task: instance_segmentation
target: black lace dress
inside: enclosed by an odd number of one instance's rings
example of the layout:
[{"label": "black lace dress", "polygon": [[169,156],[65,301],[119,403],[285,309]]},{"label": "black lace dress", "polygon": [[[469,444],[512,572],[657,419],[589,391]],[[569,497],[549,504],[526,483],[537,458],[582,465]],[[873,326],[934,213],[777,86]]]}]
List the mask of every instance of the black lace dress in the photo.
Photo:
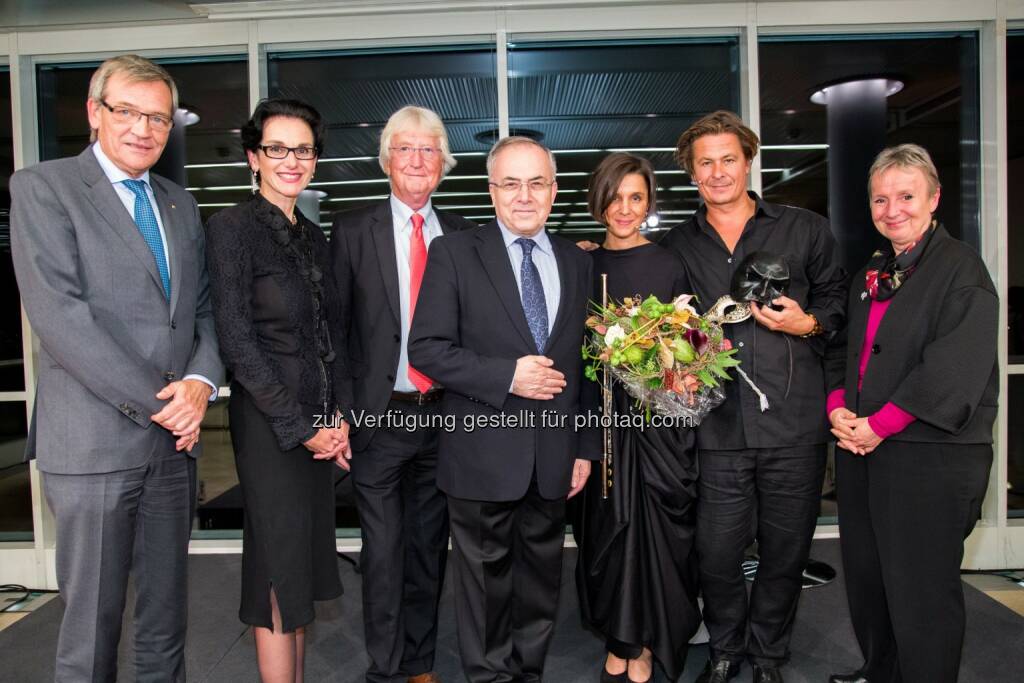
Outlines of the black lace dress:
[{"label": "black lace dress", "polygon": [[315,434],[314,419],[319,414],[333,415],[337,407],[333,393],[335,365],[344,357],[340,344],[332,287],[326,286],[328,243],[319,227],[301,216],[294,227],[278,208],[257,194],[251,200],[217,213],[208,221],[206,242],[212,302],[222,359],[233,376],[229,412],[231,433],[244,507],[241,620],[250,625],[272,628],[270,593],[272,588],[279,604],[283,631],[290,632],[314,620],[313,601],[336,598],[342,592],[335,549],[334,462],[315,460],[302,443]]},{"label": "black lace dress", "polygon": [[[601,464],[597,462],[577,505],[572,531],[579,547],[576,580],[583,620],[606,639],[606,648],[621,658],[638,658],[643,647],[649,648],[672,681],[682,673],[688,642],[698,628],[701,620],[697,602],[698,581],[694,542],[697,468],[693,429],[669,427],[613,429],[613,477],[608,499],[602,499]],[[603,248],[593,251],[595,282],[594,301],[601,301],[600,274],[607,273],[609,298],[620,301],[626,297],[656,295],[663,302],[692,291],[681,262],[671,253],[654,243],[614,252]],[[618,414],[636,415],[644,410],[617,384],[613,391],[613,410]]]}]

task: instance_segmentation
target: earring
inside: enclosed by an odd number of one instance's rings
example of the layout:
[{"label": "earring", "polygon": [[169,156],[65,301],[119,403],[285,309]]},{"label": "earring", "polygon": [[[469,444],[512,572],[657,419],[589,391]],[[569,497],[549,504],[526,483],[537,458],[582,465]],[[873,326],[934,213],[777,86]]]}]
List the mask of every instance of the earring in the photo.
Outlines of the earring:
[{"label": "earring", "polygon": [[259,192],[260,174],[259,170],[253,169],[251,172],[251,190],[254,195]]}]

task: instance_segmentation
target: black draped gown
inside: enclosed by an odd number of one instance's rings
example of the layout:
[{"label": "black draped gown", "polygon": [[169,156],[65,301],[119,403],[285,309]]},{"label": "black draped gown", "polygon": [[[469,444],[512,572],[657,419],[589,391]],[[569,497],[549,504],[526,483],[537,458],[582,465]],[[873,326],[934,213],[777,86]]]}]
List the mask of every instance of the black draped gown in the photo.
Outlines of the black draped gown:
[{"label": "black draped gown", "polygon": [[[613,428],[613,476],[608,499],[603,499],[600,466],[596,467],[578,501],[572,529],[579,548],[576,578],[583,621],[606,638],[607,649],[621,658],[637,658],[646,646],[673,681],[682,673],[688,642],[698,628],[701,618],[697,603],[698,577],[694,548],[697,467],[692,428]],[[593,250],[595,281],[594,301],[601,301],[601,273],[607,273],[609,298],[619,301],[626,297],[655,295],[665,303],[677,294],[692,292],[681,261],[657,244],[647,244],[624,250]],[[613,407],[617,414],[643,412],[618,384],[613,391]]]}]

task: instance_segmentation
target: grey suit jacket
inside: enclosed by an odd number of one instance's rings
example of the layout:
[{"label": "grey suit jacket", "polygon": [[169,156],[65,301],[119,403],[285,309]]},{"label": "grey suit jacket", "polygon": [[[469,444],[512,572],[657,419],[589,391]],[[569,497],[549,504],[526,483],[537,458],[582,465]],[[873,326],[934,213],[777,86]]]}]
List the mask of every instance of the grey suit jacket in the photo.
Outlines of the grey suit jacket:
[{"label": "grey suit jacket", "polygon": [[181,187],[155,174],[149,174],[167,239],[171,273],[171,301],[165,299],[152,253],[89,147],[76,157],[50,161],[19,171],[11,179],[11,235],[14,266],[27,316],[40,342],[37,390],[26,455],[37,458],[40,471],[67,474],[110,472],[142,466],[157,452],[174,446],[174,435],[149,420],[165,403],[154,397],[168,382],[198,373],[219,385],[223,378],[209,299],[202,222],[194,199]]}]

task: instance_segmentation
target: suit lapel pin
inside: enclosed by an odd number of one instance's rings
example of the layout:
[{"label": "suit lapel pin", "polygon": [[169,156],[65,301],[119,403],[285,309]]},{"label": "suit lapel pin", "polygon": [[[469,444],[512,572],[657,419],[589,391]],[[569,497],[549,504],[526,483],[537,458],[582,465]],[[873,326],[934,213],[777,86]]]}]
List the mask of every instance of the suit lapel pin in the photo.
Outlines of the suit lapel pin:
[{"label": "suit lapel pin", "polygon": [[170,206],[171,209],[175,209],[176,208],[175,204],[171,203]]}]

